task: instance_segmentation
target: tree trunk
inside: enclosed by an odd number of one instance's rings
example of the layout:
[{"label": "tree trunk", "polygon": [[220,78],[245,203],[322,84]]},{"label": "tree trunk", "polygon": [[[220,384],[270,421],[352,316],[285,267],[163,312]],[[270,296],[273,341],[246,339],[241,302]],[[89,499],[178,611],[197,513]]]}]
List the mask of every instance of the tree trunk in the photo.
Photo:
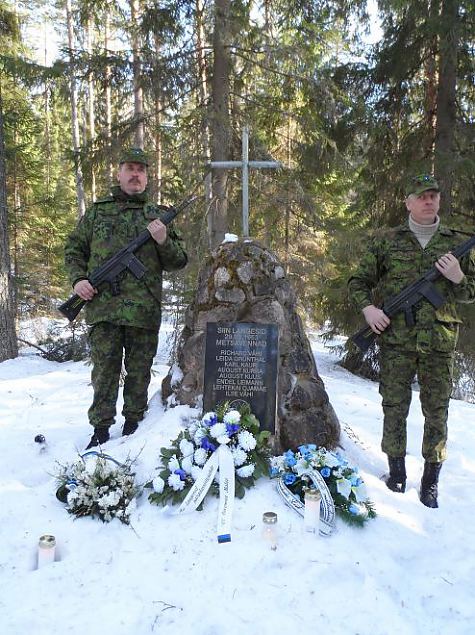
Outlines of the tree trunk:
[{"label": "tree trunk", "polygon": [[15,314],[13,286],[13,282],[11,274],[9,248],[6,179],[5,153],[2,98],[0,90],[0,362],[17,357],[18,351],[15,327]]},{"label": "tree trunk", "polygon": [[[426,85],[425,96],[426,132],[424,143],[423,156],[428,158],[431,157],[433,162],[436,127],[437,99],[437,87],[438,83],[437,70],[437,58],[438,38],[435,32],[428,43],[426,59],[424,65]],[[435,24],[438,22],[440,9],[440,0],[431,0],[429,9],[431,21]],[[433,163],[431,169],[432,173],[434,169]]]},{"label": "tree trunk", "polygon": [[[113,182],[112,142],[112,107],[111,74],[111,65],[108,63],[105,70],[105,104],[106,134],[107,156],[106,165],[107,163],[107,176],[110,187]],[[104,47],[106,56],[109,56],[110,26],[110,10],[109,6],[106,6],[104,20]]]},{"label": "tree trunk", "polygon": [[[95,160],[95,142],[96,138],[95,125],[95,111],[94,76],[91,68],[89,68],[88,79],[88,116],[90,148],[92,157],[91,174],[91,192],[92,200],[96,200],[96,195]],[[93,53],[93,20],[91,16],[89,16],[87,22],[87,51],[89,58],[90,65]]]},{"label": "tree trunk", "polygon": [[[195,17],[195,27],[196,41],[197,61],[199,77],[199,91],[198,91],[200,102],[199,106],[203,114],[201,124],[201,141],[204,163],[206,165],[210,162],[211,158],[210,141],[209,98],[208,89],[208,83],[209,79],[205,51],[204,12],[204,0],[196,0]],[[211,206],[212,198],[212,182],[211,173],[207,173],[204,180],[205,198],[204,203],[205,207],[204,212],[207,217]],[[211,224],[208,215],[209,233],[211,238]]]},{"label": "tree trunk", "polygon": [[134,116],[135,126],[134,143],[135,147],[144,148],[144,123],[143,119],[144,115],[143,104],[143,90],[141,82],[141,57],[140,53],[141,45],[141,41],[139,29],[140,9],[140,0],[131,0],[130,4],[131,8],[132,41],[133,57],[133,63],[134,97]]},{"label": "tree trunk", "polygon": [[[154,182],[156,189],[156,194],[155,199],[158,204],[162,203],[163,154],[163,147],[162,138],[163,134],[162,127],[162,110],[163,106],[161,94],[161,86],[160,77],[156,77],[154,80],[154,97],[155,119],[155,154],[156,158],[155,165],[155,175]],[[160,43],[157,34],[154,38],[155,50],[155,54],[158,59],[161,54]]]},{"label": "tree trunk", "polygon": [[458,49],[460,33],[459,0],[443,0],[440,23],[439,82],[437,96],[437,119],[435,141],[435,173],[441,188],[441,209],[446,216],[452,212],[452,192],[456,154],[455,141],[456,111],[456,81]]},{"label": "tree trunk", "polygon": [[[229,108],[230,80],[231,59],[230,54],[230,0],[215,0],[215,16],[213,42],[213,50],[214,54],[213,67],[211,106],[211,143],[212,161],[220,161],[229,160],[230,144],[231,138]],[[209,240],[211,249],[221,243],[228,228],[227,173],[226,169],[215,169],[213,177],[213,204],[210,211],[209,220]]]},{"label": "tree trunk", "polygon": [[72,67],[75,41],[72,12],[72,0],[66,0],[66,12],[68,36],[69,58],[71,64],[69,81],[70,89],[71,106],[72,128],[72,135],[74,155],[76,182],[76,188],[79,219],[85,214],[85,197],[83,177],[80,153],[80,139],[78,107],[78,95],[74,70]]}]

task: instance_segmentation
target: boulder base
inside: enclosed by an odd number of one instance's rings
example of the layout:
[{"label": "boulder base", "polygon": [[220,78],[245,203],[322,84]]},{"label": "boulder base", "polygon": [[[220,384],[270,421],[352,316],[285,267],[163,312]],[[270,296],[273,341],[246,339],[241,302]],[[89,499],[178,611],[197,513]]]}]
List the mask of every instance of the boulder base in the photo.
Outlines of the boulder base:
[{"label": "boulder base", "polygon": [[162,399],[172,404],[186,404],[200,407],[202,403],[206,331],[206,322],[248,322],[277,324],[279,332],[276,432],[273,442],[275,453],[306,443],[314,443],[332,449],[339,443],[340,425],[317,370],[314,358],[300,318],[296,310],[296,298],[281,263],[273,253],[255,241],[241,240],[236,242],[224,243],[211,253],[200,272],[195,297],[187,309],[177,354],[177,360],[162,383]]}]

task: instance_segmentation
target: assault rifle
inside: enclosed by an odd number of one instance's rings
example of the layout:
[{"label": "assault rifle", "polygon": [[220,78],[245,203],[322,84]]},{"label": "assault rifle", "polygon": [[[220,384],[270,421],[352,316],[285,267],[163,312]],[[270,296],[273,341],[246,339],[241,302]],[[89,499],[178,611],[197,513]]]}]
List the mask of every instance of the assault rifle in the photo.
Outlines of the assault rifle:
[{"label": "assault rifle", "polygon": [[[135,255],[136,251],[151,238],[150,232],[146,229],[119,251],[94,270],[87,279],[93,287],[97,289],[102,284],[107,283],[111,286],[113,295],[119,294],[117,277],[127,269],[134,275],[136,279],[140,279],[146,274],[146,269],[140,261]],[[70,298],[58,307],[59,311],[72,322],[77,316],[87,302],[74,293]],[[160,220],[163,224],[167,225],[182,211],[198,198],[198,196],[189,196],[176,208],[172,206],[168,209],[160,216]]]},{"label": "assault rifle", "polygon": [[[380,307],[389,318],[399,313],[404,312],[407,326],[414,326],[415,322],[414,317],[414,306],[423,298],[429,301],[436,309],[442,306],[446,302],[446,298],[438,291],[433,282],[443,275],[434,266],[429,270],[423,276],[406,287],[402,291],[383,302],[382,306]],[[350,338],[363,352],[367,350],[375,340],[376,335],[369,326],[365,326]],[[458,259],[475,247],[475,235],[454,249],[450,252]]]}]

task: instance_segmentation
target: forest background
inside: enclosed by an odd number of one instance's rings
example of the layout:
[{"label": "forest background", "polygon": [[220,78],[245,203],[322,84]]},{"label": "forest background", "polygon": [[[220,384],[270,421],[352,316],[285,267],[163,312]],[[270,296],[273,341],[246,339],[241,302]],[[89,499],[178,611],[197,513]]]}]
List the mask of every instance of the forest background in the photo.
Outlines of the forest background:
[{"label": "forest background", "polygon": [[[445,223],[473,234],[475,211],[475,5],[472,0],[375,1],[357,0],[121,0],[0,0],[0,362],[19,354],[15,323],[38,314],[54,315],[58,302],[71,294],[63,266],[63,248],[66,237],[88,205],[108,192],[123,145],[144,146],[151,155],[150,182],[154,201],[174,205],[199,185],[202,198],[177,221],[191,254],[191,265],[170,284],[166,301],[174,306],[177,323],[192,295],[199,265],[210,249],[220,243],[225,232],[241,233],[241,172],[206,169],[209,161],[240,159],[242,128],[250,126],[250,159],[280,160],[282,169],[250,171],[250,234],[279,255],[295,287],[305,319],[334,333],[349,335],[362,325],[346,298],[346,281],[358,261],[366,239],[377,227],[398,225],[405,219],[404,184],[409,175],[433,171],[442,186],[441,212]],[[464,307],[466,324],[459,343],[455,397],[475,399],[475,311]],[[364,358],[349,345],[343,364],[370,377],[377,372],[373,350]],[[371,22],[378,23],[382,36],[373,45],[369,38]]]}]

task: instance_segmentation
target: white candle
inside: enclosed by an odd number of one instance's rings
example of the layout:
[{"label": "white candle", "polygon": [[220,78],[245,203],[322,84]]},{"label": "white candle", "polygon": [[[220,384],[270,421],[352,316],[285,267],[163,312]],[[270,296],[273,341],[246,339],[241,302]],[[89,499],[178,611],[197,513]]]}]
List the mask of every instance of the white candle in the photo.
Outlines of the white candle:
[{"label": "white candle", "polygon": [[305,492],[304,526],[305,531],[319,534],[320,507],[321,495],[319,491],[315,489],[310,489]]},{"label": "white candle", "polygon": [[55,558],[55,551],[56,541],[54,535],[44,535],[40,537],[38,545],[38,569],[45,565],[54,562]]},{"label": "white candle", "polygon": [[274,512],[265,512],[262,519],[263,521],[262,535],[264,540],[274,552],[277,548],[278,539],[277,522],[277,514]]}]

